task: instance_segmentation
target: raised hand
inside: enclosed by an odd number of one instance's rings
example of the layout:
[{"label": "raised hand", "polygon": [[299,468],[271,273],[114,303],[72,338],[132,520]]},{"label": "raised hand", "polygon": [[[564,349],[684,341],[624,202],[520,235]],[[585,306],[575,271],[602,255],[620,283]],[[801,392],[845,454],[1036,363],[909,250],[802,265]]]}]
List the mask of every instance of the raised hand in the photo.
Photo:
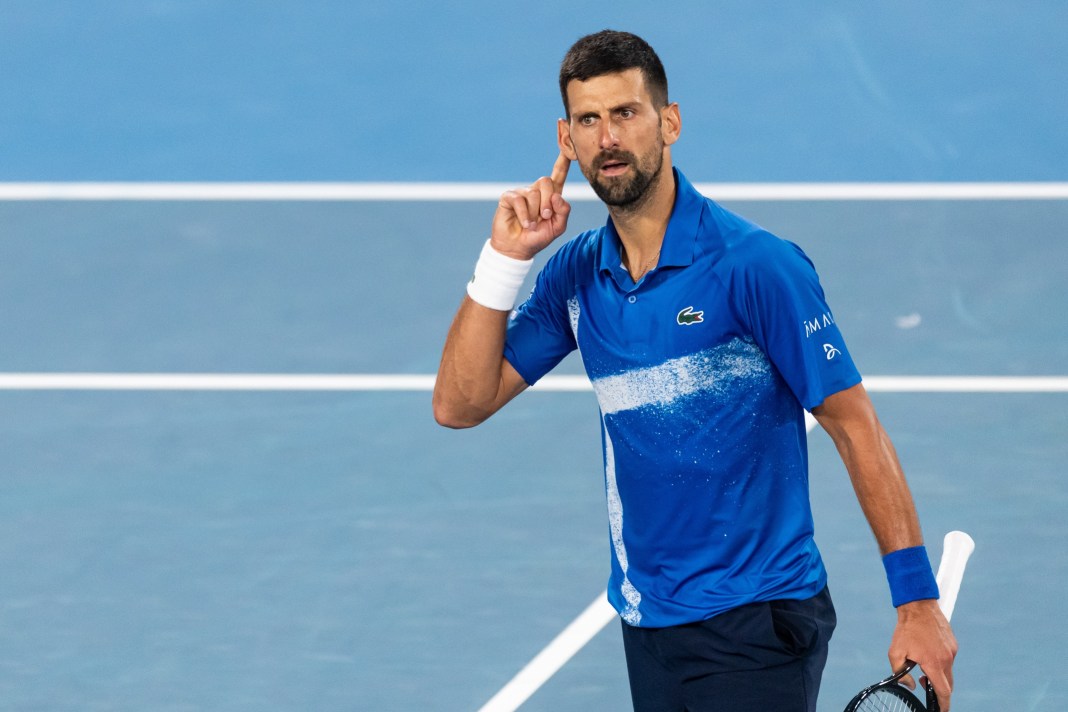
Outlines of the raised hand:
[{"label": "raised hand", "polygon": [[528,260],[565,232],[571,207],[561,196],[570,166],[570,160],[561,154],[556,160],[550,176],[544,176],[528,187],[507,191],[501,196],[493,221],[491,233],[491,246],[499,253],[520,260]]}]

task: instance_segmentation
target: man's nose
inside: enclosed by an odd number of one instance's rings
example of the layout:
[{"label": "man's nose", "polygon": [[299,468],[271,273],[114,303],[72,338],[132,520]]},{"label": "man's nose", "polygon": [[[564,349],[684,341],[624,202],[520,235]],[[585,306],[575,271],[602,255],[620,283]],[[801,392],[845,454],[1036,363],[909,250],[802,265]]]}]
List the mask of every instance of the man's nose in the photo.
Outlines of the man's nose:
[{"label": "man's nose", "polygon": [[612,121],[603,122],[600,139],[600,148],[605,149],[614,147],[619,145],[617,128]]}]

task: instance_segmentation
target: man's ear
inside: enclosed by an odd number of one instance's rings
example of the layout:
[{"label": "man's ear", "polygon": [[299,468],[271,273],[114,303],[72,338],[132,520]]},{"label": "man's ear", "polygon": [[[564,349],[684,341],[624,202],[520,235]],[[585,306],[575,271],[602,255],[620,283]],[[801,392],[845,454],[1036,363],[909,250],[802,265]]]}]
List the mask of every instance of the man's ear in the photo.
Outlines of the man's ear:
[{"label": "man's ear", "polygon": [[681,133],[681,117],[678,103],[674,102],[661,109],[662,134],[665,144],[669,146],[673,144],[678,140]]},{"label": "man's ear", "polygon": [[558,119],[558,144],[561,154],[572,161],[576,161],[577,157],[571,137],[569,122],[565,119]]}]

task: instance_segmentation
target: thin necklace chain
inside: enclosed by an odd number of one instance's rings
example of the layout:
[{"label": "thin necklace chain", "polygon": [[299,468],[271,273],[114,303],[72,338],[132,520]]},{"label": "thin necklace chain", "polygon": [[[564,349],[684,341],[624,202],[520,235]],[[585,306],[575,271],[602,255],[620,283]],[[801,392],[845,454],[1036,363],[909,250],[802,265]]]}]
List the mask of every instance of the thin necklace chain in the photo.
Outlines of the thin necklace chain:
[{"label": "thin necklace chain", "polygon": [[659,248],[651,259],[644,263],[638,274],[633,277],[635,282],[639,281],[649,271],[659,258],[660,252]]}]

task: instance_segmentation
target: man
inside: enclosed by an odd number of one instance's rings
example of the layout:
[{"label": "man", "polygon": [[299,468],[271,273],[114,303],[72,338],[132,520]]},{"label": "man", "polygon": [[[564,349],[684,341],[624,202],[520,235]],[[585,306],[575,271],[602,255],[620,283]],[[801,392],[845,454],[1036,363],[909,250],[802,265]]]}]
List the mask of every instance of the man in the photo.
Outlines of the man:
[{"label": "man", "polygon": [[[606,31],[582,38],[566,54],[559,77],[566,117],[558,121],[559,157],[550,175],[501,197],[472,282],[448,334],[434,394],[434,417],[448,427],[470,427],[485,420],[577,348],[600,402],[612,558],[609,599],[620,615],[635,710],[768,710],[813,712],[835,617],[815,541],[808,496],[804,409],[810,410],[834,440],[880,548],[899,618],[888,655],[895,670],[909,659],[922,664],[945,710],[949,709],[956,641],[935,600],[937,592],[913,503],[891,443],[880,425],[826,302],[814,269],[801,250],[705,199],[672,164],[671,148],[682,132],[679,106],[668,101],[666,73],[652,48],[634,34]],[[570,209],[561,192],[571,163],[575,161],[610,213],[608,224],[565,243],[548,261],[528,299],[510,316],[518,290],[535,255],[565,232]]]}]

